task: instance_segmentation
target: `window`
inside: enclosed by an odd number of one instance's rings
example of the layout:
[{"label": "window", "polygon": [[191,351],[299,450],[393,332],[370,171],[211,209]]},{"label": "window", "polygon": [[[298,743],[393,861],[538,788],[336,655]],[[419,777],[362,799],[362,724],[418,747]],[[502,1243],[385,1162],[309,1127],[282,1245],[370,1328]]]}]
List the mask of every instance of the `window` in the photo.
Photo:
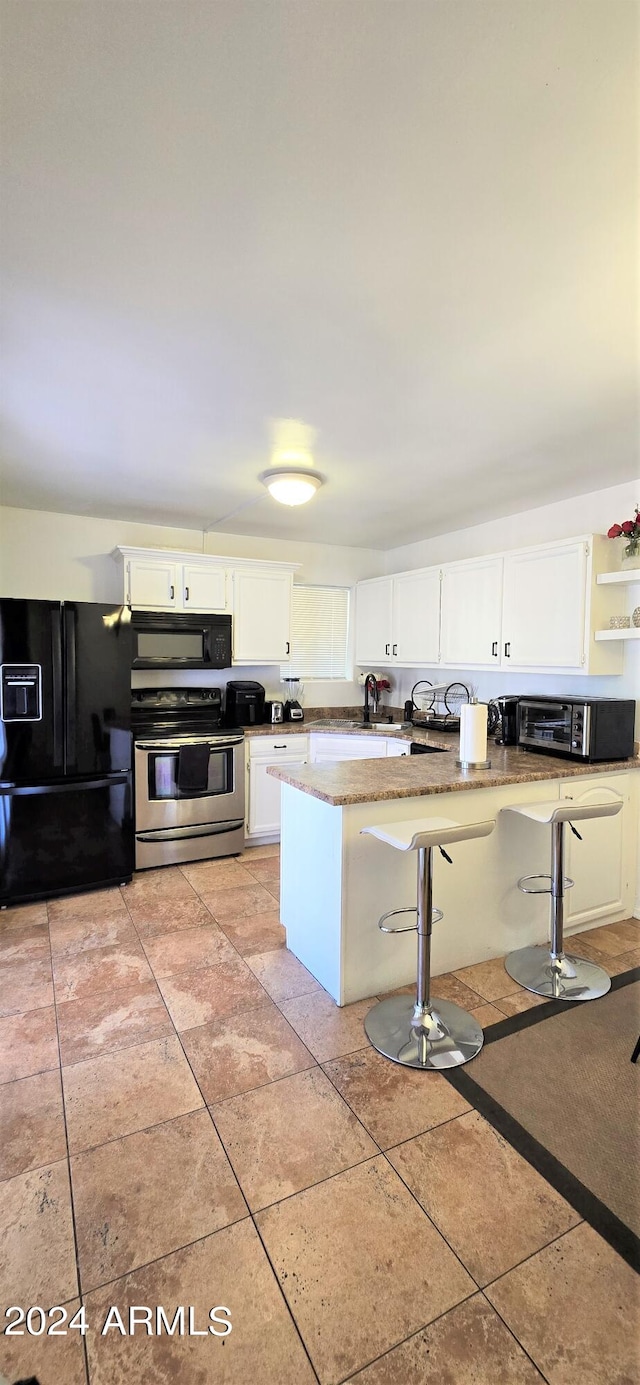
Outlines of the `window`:
[{"label": "window", "polygon": [[280,669],[283,676],[297,676],[308,679],[344,679],[348,677],[347,655],[349,601],[349,588],[294,584],[293,590],[290,661]]}]

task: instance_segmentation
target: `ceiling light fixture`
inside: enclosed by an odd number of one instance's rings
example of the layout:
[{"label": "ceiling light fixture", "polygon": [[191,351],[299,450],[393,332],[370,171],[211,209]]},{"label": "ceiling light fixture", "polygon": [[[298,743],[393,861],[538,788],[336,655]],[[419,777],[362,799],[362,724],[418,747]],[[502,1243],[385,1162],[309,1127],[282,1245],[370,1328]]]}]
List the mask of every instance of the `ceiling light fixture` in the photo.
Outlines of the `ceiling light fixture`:
[{"label": "ceiling light fixture", "polygon": [[322,477],[315,472],[294,467],[281,466],[264,473],[260,478],[274,499],[280,503],[290,506],[296,506],[306,503],[311,499],[322,484]]},{"label": "ceiling light fixture", "polygon": [[259,477],[274,499],[280,503],[293,507],[307,503],[323,483],[323,477],[313,469],[313,459],[311,449],[316,436],[315,431],[301,420],[291,419],[276,419],[271,422],[272,441],[271,468]]}]

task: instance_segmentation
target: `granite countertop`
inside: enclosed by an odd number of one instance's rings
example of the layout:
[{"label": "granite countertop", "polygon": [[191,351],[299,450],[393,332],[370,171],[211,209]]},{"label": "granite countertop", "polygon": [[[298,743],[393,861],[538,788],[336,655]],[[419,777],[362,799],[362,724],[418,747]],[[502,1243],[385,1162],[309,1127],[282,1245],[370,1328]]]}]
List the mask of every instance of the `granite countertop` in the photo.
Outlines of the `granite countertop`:
[{"label": "granite countertop", "polygon": [[306,720],[302,722],[271,723],[244,728],[245,738],[299,735],[312,733],[341,734],[374,737],[381,735],[397,740],[413,741],[417,743],[428,744],[440,749],[448,750],[452,748],[457,751],[459,738],[456,733],[436,732],[406,725],[396,722],[373,722],[367,727],[361,721],[357,725],[350,719],[322,717],[315,720]]},{"label": "granite countertop", "polygon": [[[512,747],[497,746],[490,739],[487,752],[492,764],[488,770],[461,770],[455,763],[458,750],[458,736],[450,736],[445,742],[449,753],[337,762],[329,765],[284,768],[270,765],[268,774],[333,806],[340,806],[445,793],[456,791],[592,775],[640,768],[640,759],[586,764],[552,756],[535,754]],[[431,732],[407,731],[408,739],[442,746],[444,738]],[[371,736],[378,733],[367,731],[360,733]]]}]

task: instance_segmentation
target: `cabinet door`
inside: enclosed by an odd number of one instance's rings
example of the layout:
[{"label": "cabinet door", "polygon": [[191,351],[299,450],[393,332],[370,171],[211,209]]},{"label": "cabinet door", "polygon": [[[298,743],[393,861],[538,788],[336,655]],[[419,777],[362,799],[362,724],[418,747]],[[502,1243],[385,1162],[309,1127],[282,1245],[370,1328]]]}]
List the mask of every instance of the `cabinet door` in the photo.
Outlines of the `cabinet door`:
[{"label": "cabinet door", "polygon": [[462,563],[448,565],[443,568],[441,616],[441,663],[456,667],[498,667],[500,660],[501,617],[503,561],[501,557],[466,561]]},{"label": "cabinet door", "polygon": [[413,664],[422,666],[439,663],[440,613],[440,568],[413,574],[404,574],[393,579],[392,614],[392,656],[402,665]]},{"label": "cabinet door", "polygon": [[553,549],[527,550],[506,555],[504,561],[503,666],[525,668],[571,668],[581,672],[585,655],[585,615],[587,559],[586,542],[555,545]]},{"label": "cabinet door", "polygon": [[410,755],[410,746],[406,741],[398,743],[388,739],[386,743],[387,749],[387,757],[402,757]]},{"label": "cabinet door", "polygon": [[392,626],[392,600],[393,582],[391,578],[383,578],[359,583],[356,590],[355,643],[355,663],[362,666],[379,666],[391,662]]},{"label": "cabinet door", "polygon": [[327,734],[312,735],[310,739],[310,758],[312,763],[328,763],[340,760],[354,760],[360,758],[382,758],[386,756],[386,740],[376,735],[351,736],[339,733],[335,735]]},{"label": "cabinet door", "polygon": [[179,580],[177,564],[169,560],[131,558],[128,563],[128,586],[129,604],[135,609],[164,611],[181,607]]},{"label": "cabinet door", "polygon": [[263,569],[256,571],[238,569],[234,572],[233,619],[233,661],[257,664],[285,662],[289,653],[292,579],[292,573]]},{"label": "cabinet door", "polygon": [[[566,922],[573,925],[623,910],[625,893],[623,871],[626,818],[629,808],[626,800],[617,816],[596,818],[575,823],[583,841],[575,838],[569,828],[565,826],[565,873],[574,880],[574,887],[568,891],[565,904]],[[561,786],[561,798],[584,802],[603,796],[627,797],[622,776],[613,776],[607,781],[599,780],[586,786],[584,780],[573,780],[571,785]],[[567,951],[572,950],[568,940]]]},{"label": "cabinet door", "polygon": [[182,565],[182,598],[184,609],[199,612],[224,612],[227,607],[227,572],[223,566],[202,564]]},{"label": "cabinet door", "polygon": [[[249,836],[272,834],[280,831],[280,815],[281,781],[267,774],[268,765],[276,762],[251,758],[248,776],[248,832]],[[306,764],[306,757],[292,754],[287,754],[278,759],[277,763],[289,767]]]}]

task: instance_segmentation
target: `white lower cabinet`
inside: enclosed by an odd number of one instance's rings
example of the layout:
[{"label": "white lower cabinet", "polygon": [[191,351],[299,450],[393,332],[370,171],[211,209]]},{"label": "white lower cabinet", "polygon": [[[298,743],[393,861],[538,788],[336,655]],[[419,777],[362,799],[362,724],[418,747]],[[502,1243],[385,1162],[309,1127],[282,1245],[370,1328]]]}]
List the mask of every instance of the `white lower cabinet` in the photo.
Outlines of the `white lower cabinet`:
[{"label": "white lower cabinet", "polygon": [[386,741],[383,737],[340,734],[321,734],[310,736],[310,760],[311,764],[329,763],[344,760],[382,758],[386,756]]},{"label": "white lower cabinet", "polygon": [[569,827],[565,827],[565,873],[576,882],[566,895],[565,916],[567,927],[590,922],[623,910],[629,884],[624,877],[623,861],[630,859],[631,845],[625,850],[625,843],[633,826],[630,805],[630,775],[617,774],[587,779],[574,779],[561,787],[561,798],[584,803],[601,796],[623,797],[623,809],[615,816],[580,821],[575,824],[582,840],[575,839]]},{"label": "white lower cabinet", "polygon": [[410,755],[410,743],[406,741],[402,741],[396,742],[388,739],[386,743],[387,747],[387,757],[402,757]]},{"label": "white lower cabinet", "polygon": [[308,736],[263,738],[246,741],[246,788],[245,827],[247,838],[280,834],[280,811],[281,781],[270,776],[267,771],[270,765],[302,766],[308,762]]}]

